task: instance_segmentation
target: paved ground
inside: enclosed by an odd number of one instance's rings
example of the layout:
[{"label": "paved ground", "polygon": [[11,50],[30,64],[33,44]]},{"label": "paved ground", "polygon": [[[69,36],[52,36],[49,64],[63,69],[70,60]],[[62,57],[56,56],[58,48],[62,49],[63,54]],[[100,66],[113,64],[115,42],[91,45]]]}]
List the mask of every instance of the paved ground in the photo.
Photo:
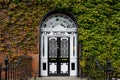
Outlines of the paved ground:
[{"label": "paved ground", "polygon": [[29,80],[88,80],[86,79],[82,79],[75,77],[64,77],[60,76],[62,77],[44,77],[33,79],[35,78],[31,79]]}]

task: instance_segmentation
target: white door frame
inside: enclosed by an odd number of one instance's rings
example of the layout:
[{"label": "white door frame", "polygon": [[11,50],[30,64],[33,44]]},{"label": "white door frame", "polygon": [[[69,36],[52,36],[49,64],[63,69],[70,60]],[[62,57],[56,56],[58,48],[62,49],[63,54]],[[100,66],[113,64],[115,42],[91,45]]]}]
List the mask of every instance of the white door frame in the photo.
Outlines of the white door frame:
[{"label": "white door frame", "polygon": [[[40,25],[40,34],[39,32],[40,36],[39,41],[40,41],[39,46],[39,77],[42,76],[48,76],[48,37],[69,37],[70,39],[70,59],[69,63],[70,61],[69,68],[70,72],[69,76],[78,76],[79,71],[78,68],[79,68],[78,64],[79,66],[78,62],[79,64],[78,58],[79,54],[78,53],[78,38],[77,27],[77,23],[72,15],[68,13],[66,13],[59,11],[55,12],[57,11],[52,11],[48,13],[43,17],[43,18]],[[55,22],[55,20],[57,19],[53,17],[54,18],[50,18],[54,15],[56,16],[57,15],[59,16],[60,14],[60,17],[58,17],[61,21],[57,21]],[[69,19],[70,19],[70,23],[69,21],[66,23],[62,22],[63,21],[61,20],[65,18],[66,19],[65,21],[67,21],[67,19]],[[49,22],[54,22],[56,23],[52,23],[52,24]],[[43,24],[46,22],[47,25]],[[67,26],[68,24],[69,26],[69,27]],[[50,25],[52,26],[47,26]],[[47,27],[44,27],[45,26]]]}]

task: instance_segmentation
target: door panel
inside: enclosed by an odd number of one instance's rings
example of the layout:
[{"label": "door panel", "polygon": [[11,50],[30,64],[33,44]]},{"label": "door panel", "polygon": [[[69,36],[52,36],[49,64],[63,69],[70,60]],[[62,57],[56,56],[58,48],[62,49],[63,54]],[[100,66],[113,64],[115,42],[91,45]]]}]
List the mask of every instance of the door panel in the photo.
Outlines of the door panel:
[{"label": "door panel", "polygon": [[63,58],[68,58],[68,38],[61,38],[61,44],[60,42],[61,48],[60,57]]},{"label": "door panel", "polygon": [[49,38],[49,58],[57,58],[57,38]]},{"label": "door panel", "polygon": [[49,63],[49,69],[50,67],[49,72],[49,73],[53,73],[51,74],[57,73],[57,63]]},{"label": "door panel", "polygon": [[68,63],[61,63],[61,71],[60,69],[61,74],[68,74]]},{"label": "door panel", "polygon": [[49,39],[48,42],[49,46],[48,47],[49,50],[48,51],[49,56],[48,54],[48,66],[49,64],[48,69],[48,75],[63,75],[61,76],[65,75],[69,75],[69,38],[68,37],[64,38],[60,37],[49,37],[51,38],[47,38]]}]

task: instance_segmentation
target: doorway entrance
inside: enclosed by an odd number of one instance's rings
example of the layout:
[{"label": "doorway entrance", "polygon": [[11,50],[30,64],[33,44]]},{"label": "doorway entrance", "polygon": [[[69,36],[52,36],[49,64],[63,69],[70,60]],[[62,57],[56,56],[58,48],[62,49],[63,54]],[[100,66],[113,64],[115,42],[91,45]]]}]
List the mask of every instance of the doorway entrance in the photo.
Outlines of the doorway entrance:
[{"label": "doorway entrance", "polygon": [[48,49],[48,55],[49,53],[48,58],[48,74],[51,75],[57,75],[66,76],[64,75],[68,76],[69,74],[69,53],[70,51],[69,52],[70,48],[69,38],[67,37],[49,37],[48,40],[49,38],[48,42],[48,46],[49,44]]},{"label": "doorway entrance", "polygon": [[39,58],[39,75],[42,76],[77,76],[78,74],[78,47],[78,38],[77,27],[77,23],[74,18],[71,14],[64,11],[51,11],[47,13],[43,18],[40,25],[40,44],[39,51],[40,49]]}]

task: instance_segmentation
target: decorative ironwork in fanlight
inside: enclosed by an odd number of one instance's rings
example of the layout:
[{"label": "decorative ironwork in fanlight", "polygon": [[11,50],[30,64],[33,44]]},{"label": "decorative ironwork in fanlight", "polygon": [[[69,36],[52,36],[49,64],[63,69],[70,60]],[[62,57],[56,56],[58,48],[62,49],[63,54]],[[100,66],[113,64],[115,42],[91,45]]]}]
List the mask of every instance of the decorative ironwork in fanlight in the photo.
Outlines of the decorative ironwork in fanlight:
[{"label": "decorative ironwork in fanlight", "polygon": [[66,38],[62,39],[61,37],[61,50],[60,54],[61,52],[60,57],[63,58],[68,58],[68,39]]},{"label": "decorative ironwork in fanlight", "polygon": [[58,13],[60,14],[54,14],[46,18],[47,19],[43,22],[42,27],[43,28],[53,28],[61,26],[64,28],[76,28],[76,24],[75,23],[69,16],[62,14]]},{"label": "decorative ironwork in fanlight", "polygon": [[52,58],[57,58],[57,39],[49,39],[49,57]]}]

